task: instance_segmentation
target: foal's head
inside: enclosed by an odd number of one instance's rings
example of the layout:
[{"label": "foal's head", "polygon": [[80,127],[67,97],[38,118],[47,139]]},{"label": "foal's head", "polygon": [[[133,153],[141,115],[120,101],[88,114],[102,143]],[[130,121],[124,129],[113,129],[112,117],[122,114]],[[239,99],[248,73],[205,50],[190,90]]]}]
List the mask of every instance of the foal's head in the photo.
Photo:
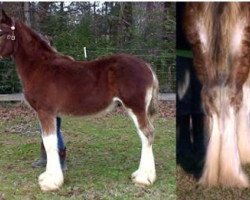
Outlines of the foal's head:
[{"label": "foal's head", "polygon": [[5,12],[2,9],[2,17],[0,21],[0,58],[6,57],[10,57],[14,52],[14,47],[15,39],[15,25],[14,20],[7,16]]}]

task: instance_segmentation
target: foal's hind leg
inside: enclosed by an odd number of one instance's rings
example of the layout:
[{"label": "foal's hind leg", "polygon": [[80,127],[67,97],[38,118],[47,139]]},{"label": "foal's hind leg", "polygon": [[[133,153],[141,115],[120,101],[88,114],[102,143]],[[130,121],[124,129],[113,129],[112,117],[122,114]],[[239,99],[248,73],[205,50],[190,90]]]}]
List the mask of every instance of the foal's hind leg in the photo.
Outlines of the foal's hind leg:
[{"label": "foal's hind leg", "polygon": [[45,191],[53,191],[59,189],[59,188],[63,183],[63,175],[60,164],[58,150],[57,138],[56,127],[56,118],[46,113],[42,112],[38,112],[38,114],[42,129],[42,137],[47,156],[47,160],[46,171],[39,176],[39,184],[42,190]]},{"label": "foal's hind leg", "polygon": [[223,130],[221,137],[222,143],[221,142],[220,159],[220,173],[219,180],[221,184],[229,186],[244,187],[248,187],[249,184],[248,179],[241,166],[239,155],[239,152],[237,144],[237,120],[236,116],[237,116],[236,108],[231,105],[230,106],[230,102],[226,102],[224,103],[229,105],[224,107],[226,108],[222,112],[223,119],[221,123]]},{"label": "foal's hind leg", "polygon": [[138,170],[136,171],[132,174],[132,179],[134,183],[141,185],[149,185],[153,183],[156,179],[155,165],[153,153],[152,149],[153,135],[153,126],[152,126],[147,118],[146,114],[136,114],[130,109],[128,109],[128,112],[134,122],[136,127],[142,143],[141,158]]},{"label": "foal's hind leg", "polygon": [[132,176],[133,182],[140,185],[149,185],[154,182],[156,178],[155,165],[152,147],[152,143],[154,138],[154,129],[152,125],[149,120],[148,115],[150,106],[153,106],[153,104],[151,105],[153,98],[158,98],[153,96],[154,94],[153,88],[148,88],[150,89],[145,89],[145,94],[144,91],[139,91],[135,92],[136,96],[128,95],[124,95],[120,100],[130,116],[134,122],[135,125],[142,144],[141,157],[139,166],[138,170],[133,173]]}]

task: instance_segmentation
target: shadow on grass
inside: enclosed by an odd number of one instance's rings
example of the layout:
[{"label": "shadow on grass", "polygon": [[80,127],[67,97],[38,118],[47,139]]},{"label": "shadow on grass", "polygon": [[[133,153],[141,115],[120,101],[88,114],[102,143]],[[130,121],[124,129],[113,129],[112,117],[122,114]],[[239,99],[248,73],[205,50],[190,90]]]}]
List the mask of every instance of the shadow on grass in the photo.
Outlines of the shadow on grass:
[{"label": "shadow on grass", "polygon": [[181,154],[183,153],[178,154],[176,159],[177,165],[180,165],[183,170],[187,173],[193,175],[194,178],[198,180],[201,176],[202,175],[202,171],[204,164],[205,153],[200,153],[202,152],[196,153],[192,151],[189,151],[189,153]]},{"label": "shadow on grass", "polygon": [[201,112],[196,111],[184,112],[180,110],[181,107],[185,109],[185,102],[179,101],[179,107],[176,118],[177,122],[177,130],[176,145],[177,151],[176,162],[187,174],[191,174],[195,179],[199,179],[201,177],[205,159],[205,155],[207,143],[207,116]]},{"label": "shadow on grass", "polygon": [[202,114],[194,114],[192,115],[187,115],[177,116],[177,154],[176,161],[179,166],[187,173],[193,175],[194,179],[199,179],[201,175],[204,164],[206,148],[205,130],[204,128],[205,116]]}]

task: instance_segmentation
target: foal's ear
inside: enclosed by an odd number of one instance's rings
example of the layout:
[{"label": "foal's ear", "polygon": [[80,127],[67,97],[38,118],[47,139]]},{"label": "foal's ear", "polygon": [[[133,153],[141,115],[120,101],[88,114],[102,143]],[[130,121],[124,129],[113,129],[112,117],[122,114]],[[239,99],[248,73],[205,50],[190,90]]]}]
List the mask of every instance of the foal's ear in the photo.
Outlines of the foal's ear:
[{"label": "foal's ear", "polygon": [[2,14],[1,23],[6,24],[10,26],[12,25],[12,19],[8,16],[7,15],[4,10],[2,10]]}]

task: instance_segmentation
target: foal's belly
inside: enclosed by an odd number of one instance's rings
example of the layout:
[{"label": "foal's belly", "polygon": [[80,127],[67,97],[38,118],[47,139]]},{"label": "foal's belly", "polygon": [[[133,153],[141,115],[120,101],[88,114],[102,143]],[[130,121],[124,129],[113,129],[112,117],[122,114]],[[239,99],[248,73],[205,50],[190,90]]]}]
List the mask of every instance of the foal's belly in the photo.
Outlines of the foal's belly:
[{"label": "foal's belly", "polygon": [[87,96],[89,97],[75,98],[71,100],[73,101],[68,101],[63,104],[59,112],[66,114],[75,115],[77,116],[88,115],[96,114],[105,110],[109,109],[110,105],[111,107],[113,103],[113,101],[112,97],[108,97],[101,96],[103,97],[95,96]]}]

